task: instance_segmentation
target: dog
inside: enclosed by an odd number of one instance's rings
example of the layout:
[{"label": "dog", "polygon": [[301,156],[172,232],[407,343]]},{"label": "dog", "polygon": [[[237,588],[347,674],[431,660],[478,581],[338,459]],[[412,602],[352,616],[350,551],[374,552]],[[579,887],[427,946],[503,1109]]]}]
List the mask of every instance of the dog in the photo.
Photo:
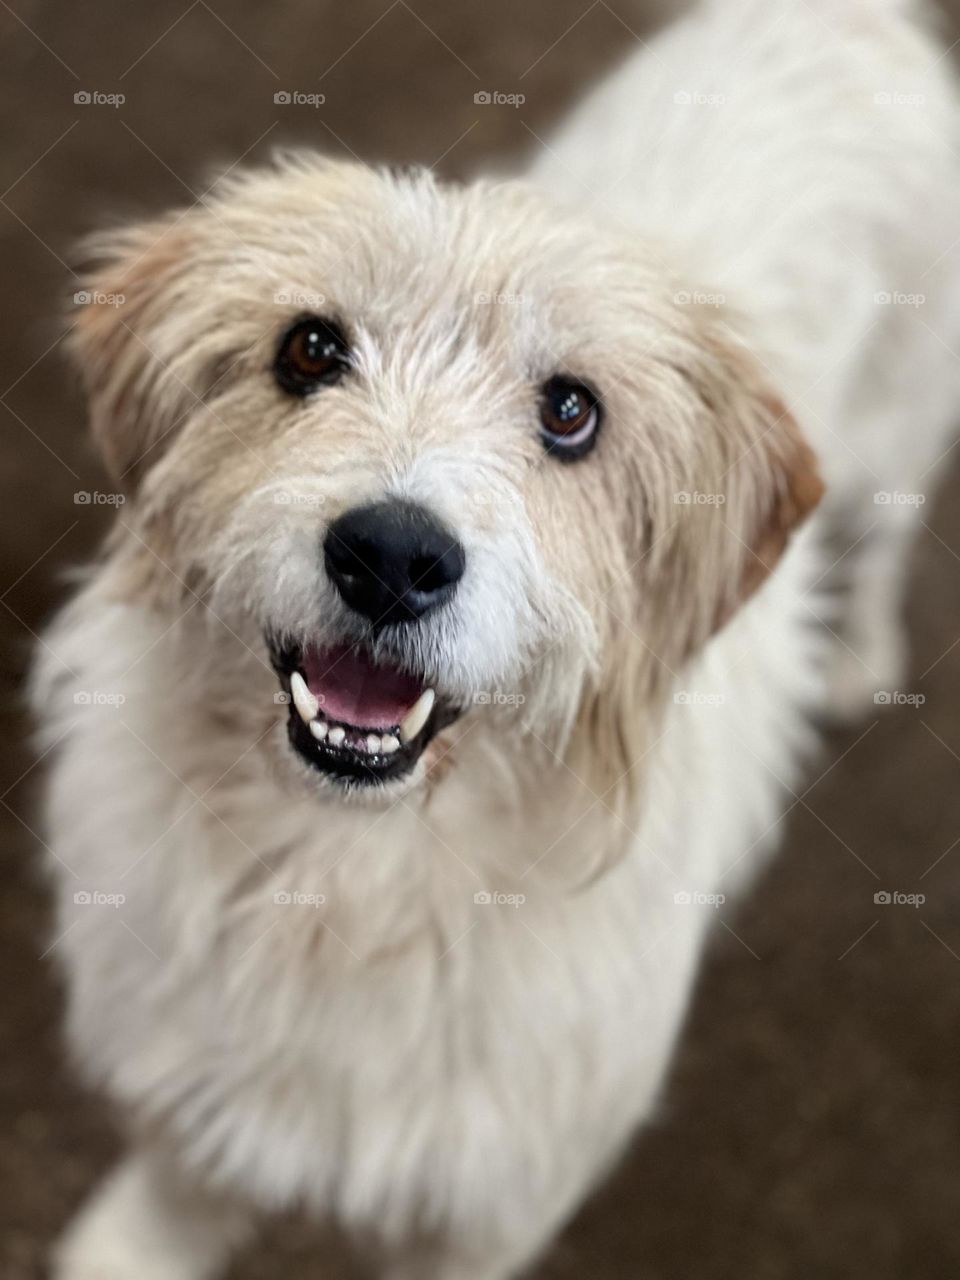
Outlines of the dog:
[{"label": "dog", "polygon": [[340,1224],[388,1280],[503,1280],[530,1266],[655,1109],[718,903],[741,892],[776,844],[785,797],[799,780],[821,716],[854,717],[905,674],[899,598],[922,500],[950,446],[960,384],[958,100],[940,36],[909,0],[706,0],[664,29],[587,96],[524,175],[447,185],[425,171],[379,171],[296,152],[223,180],[202,204],[99,239],[87,306],[71,334],[97,441],[123,501],[99,559],[44,637],[31,695],[51,762],[47,809],[56,955],[67,983],[67,1038],[79,1072],[112,1099],[128,1130],[130,1151],[83,1208],[54,1251],[57,1280],[210,1280],[247,1241],[261,1215],[294,1207]]}]

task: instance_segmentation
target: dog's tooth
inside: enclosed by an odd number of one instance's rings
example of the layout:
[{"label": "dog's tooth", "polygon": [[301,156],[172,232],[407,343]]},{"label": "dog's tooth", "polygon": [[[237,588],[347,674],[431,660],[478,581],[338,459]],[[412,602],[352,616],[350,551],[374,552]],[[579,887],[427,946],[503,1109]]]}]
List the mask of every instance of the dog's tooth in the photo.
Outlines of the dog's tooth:
[{"label": "dog's tooth", "polygon": [[373,754],[378,754],[381,750],[381,737],[374,734],[369,734],[366,739],[366,749]]},{"label": "dog's tooth", "polygon": [[310,722],[309,728],[312,735],[319,741],[323,741],[327,736],[329,728],[328,724],[323,720],[319,719],[315,719]]},{"label": "dog's tooth", "polygon": [[310,691],[304,679],[297,670],[290,675],[290,685],[292,697],[298,712],[305,723],[309,725],[312,720],[317,716],[319,709],[319,701]]},{"label": "dog's tooth", "polygon": [[406,743],[413,739],[423,728],[432,710],[435,700],[435,693],[432,687],[424,690],[417,701],[407,714],[399,727],[400,742]]},{"label": "dog's tooth", "polygon": [[395,752],[399,749],[400,745],[399,739],[391,734],[382,735],[381,742],[381,751],[386,754],[391,754]]},{"label": "dog's tooth", "polygon": [[335,726],[329,729],[328,740],[331,745],[336,746],[340,746],[344,741],[346,734],[346,730],[341,726]]}]

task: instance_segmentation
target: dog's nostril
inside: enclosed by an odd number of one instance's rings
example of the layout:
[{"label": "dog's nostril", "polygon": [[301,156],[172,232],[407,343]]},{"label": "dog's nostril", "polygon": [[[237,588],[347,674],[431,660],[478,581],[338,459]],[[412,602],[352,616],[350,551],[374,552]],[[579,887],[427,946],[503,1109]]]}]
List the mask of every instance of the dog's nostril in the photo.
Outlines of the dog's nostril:
[{"label": "dog's nostril", "polygon": [[420,592],[438,591],[455,581],[462,575],[462,565],[458,562],[463,558],[458,554],[458,549],[455,545],[447,549],[439,558],[428,555],[416,557],[411,563],[410,568],[411,585]]},{"label": "dog's nostril", "polygon": [[465,569],[465,555],[457,538],[426,509],[414,503],[397,501],[371,504],[348,511],[330,526],[323,546],[327,573],[348,607],[368,617],[375,626],[413,622],[451,598]]}]

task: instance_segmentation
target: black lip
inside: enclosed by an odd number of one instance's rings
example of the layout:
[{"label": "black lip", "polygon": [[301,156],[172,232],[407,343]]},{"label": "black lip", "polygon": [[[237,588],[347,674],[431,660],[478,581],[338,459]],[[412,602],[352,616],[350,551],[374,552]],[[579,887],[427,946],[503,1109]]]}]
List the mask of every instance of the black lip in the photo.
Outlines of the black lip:
[{"label": "black lip", "polygon": [[[279,645],[267,638],[272,665],[277,674],[288,701],[287,733],[291,746],[300,758],[321,774],[345,785],[362,786],[383,785],[402,778],[411,772],[430,740],[441,730],[458,718],[461,712],[438,699],[426,723],[416,736],[390,755],[361,753],[345,744],[339,747],[315,739],[297,711],[290,692],[290,676],[294,670],[302,670],[299,647]],[[369,732],[383,732],[372,728]]]}]

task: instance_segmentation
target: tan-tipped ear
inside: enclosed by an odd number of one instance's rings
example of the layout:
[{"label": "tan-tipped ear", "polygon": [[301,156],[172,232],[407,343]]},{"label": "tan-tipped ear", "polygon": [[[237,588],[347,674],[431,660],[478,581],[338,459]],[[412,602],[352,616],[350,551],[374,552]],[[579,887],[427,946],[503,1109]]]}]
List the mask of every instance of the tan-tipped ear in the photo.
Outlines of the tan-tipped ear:
[{"label": "tan-tipped ear", "polygon": [[769,385],[771,376],[747,345],[734,338],[731,329],[702,326],[685,373],[702,406],[695,425],[696,450],[691,455],[690,489],[699,489],[706,502],[699,507],[691,503],[678,525],[678,556],[690,622],[684,652],[695,652],[712,632],[723,626],[777,566],[792,534],[818,503],[823,490],[816,459],[793,415]]},{"label": "tan-tipped ear", "polygon": [[133,488],[164,438],[173,429],[184,406],[183,395],[161,393],[161,380],[172,353],[164,331],[170,331],[170,316],[183,289],[190,239],[189,231],[177,220],[141,224],[88,242],[87,249],[97,262],[86,285],[75,297],[78,313],[68,344],[81,373],[88,402],[92,434],[111,476],[123,489]]},{"label": "tan-tipped ear", "polygon": [[786,549],[792,534],[817,506],[824,492],[824,486],[815,454],[805,439],[797,422],[778,398],[762,393],[756,398],[763,432],[752,449],[760,454],[755,490],[755,510],[752,521],[748,510],[744,552],[739,580],[722,606],[716,625],[721,626],[734,611],[754,593],[774,569]]}]

